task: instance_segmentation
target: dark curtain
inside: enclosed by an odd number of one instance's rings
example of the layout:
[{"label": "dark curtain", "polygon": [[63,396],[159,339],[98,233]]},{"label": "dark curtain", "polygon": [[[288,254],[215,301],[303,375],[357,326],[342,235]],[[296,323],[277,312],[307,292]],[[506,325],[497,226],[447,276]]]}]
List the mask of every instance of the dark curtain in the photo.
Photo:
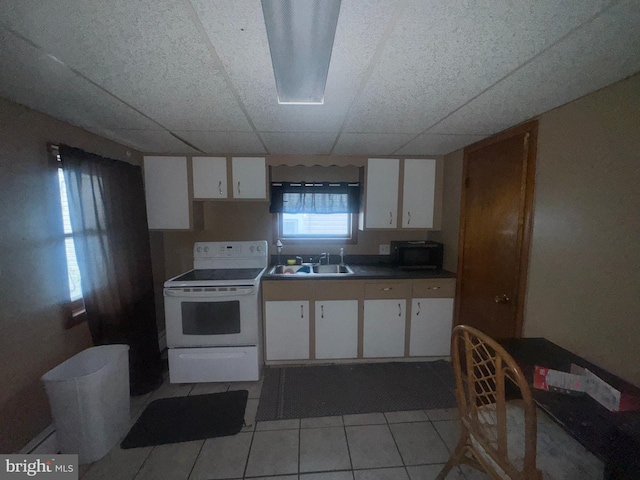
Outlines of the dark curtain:
[{"label": "dark curtain", "polygon": [[309,183],[301,182],[297,183],[282,182],[271,184],[271,194],[270,213],[313,213],[320,214],[343,213],[358,213],[360,205],[360,188],[359,183],[349,183],[345,182],[335,183],[330,182],[316,183]]},{"label": "dark curtain", "polygon": [[131,391],[134,395],[151,391],[162,382],[162,366],[158,344],[150,249],[141,168],[124,162],[108,159],[67,146],[60,146],[59,151],[66,184],[74,241],[81,277],[83,295],[89,328],[95,345],[125,343],[130,346],[130,369]]}]

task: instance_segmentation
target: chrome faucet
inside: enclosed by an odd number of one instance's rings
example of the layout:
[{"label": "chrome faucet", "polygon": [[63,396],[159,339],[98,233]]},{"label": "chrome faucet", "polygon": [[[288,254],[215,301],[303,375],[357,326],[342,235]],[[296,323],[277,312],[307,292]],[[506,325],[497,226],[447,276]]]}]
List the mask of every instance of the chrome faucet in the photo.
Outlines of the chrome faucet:
[{"label": "chrome faucet", "polygon": [[344,249],[342,246],[340,249],[340,264],[343,265],[344,265]]},{"label": "chrome faucet", "polygon": [[326,262],[327,266],[329,263],[329,254],[325,252],[315,257],[310,257],[310,263],[316,263],[321,264],[322,259],[324,258]]}]

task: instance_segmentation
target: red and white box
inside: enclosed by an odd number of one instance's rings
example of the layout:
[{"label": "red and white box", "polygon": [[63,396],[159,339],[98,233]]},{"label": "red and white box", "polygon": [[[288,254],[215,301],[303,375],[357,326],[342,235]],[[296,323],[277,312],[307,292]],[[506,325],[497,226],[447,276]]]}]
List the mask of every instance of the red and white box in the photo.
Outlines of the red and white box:
[{"label": "red and white box", "polygon": [[597,401],[610,411],[621,411],[640,410],[640,395],[636,392],[629,392],[624,389],[618,390],[587,369],[571,364],[571,372],[564,372],[543,367],[535,366],[533,387],[537,389],[549,391],[557,391],[574,395],[586,393]]}]

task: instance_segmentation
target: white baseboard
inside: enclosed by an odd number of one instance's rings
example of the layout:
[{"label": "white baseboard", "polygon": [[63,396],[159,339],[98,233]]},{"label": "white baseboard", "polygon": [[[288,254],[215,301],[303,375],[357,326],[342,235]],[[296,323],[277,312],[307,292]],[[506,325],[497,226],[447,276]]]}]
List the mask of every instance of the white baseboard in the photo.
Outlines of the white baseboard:
[{"label": "white baseboard", "polygon": [[160,352],[164,351],[167,347],[166,332],[166,330],[161,330],[163,331],[158,332],[158,341]]},{"label": "white baseboard", "polygon": [[57,454],[59,450],[55,429],[53,425],[50,425],[23,448],[19,453],[22,454],[43,454],[41,455]]}]

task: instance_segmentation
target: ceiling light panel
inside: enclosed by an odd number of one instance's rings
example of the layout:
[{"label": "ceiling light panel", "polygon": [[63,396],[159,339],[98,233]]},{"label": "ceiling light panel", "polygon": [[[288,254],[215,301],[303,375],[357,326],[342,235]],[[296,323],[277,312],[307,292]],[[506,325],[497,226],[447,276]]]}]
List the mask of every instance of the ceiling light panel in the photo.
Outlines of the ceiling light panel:
[{"label": "ceiling light panel", "polygon": [[261,132],[339,132],[349,108],[357,92],[362,78],[375,52],[395,8],[395,3],[387,0],[342,0],[325,92],[325,104],[312,107],[277,104],[277,95],[263,12],[259,1],[228,2],[228,0],[191,0],[205,29],[257,130]]},{"label": "ceiling light panel", "polygon": [[261,0],[267,32],[279,103],[300,105],[323,104],[325,89],[340,7],[340,0]]}]

